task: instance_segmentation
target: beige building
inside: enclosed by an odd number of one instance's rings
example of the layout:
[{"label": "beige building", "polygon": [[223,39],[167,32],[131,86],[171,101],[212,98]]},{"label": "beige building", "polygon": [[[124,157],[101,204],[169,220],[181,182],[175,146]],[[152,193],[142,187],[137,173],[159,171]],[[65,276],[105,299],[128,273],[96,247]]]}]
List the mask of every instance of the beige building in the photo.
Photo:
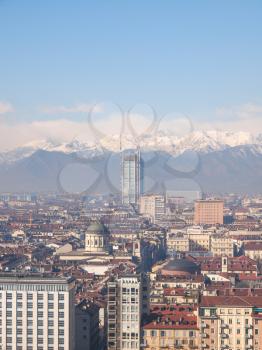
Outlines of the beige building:
[{"label": "beige building", "polygon": [[155,195],[151,194],[153,195],[145,195],[140,197],[139,206],[139,213],[151,219],[151,221],[155,223],[163,218],[165,214],[165,209],[166,205],[165,200],[165,196],[161,195]]},{"label": "beige building", "polygon": [[215,256],[224,256],[233,257],[234,255],[234,242],[232,238],[228,236],[224,235],[212,235],[211,238],[211,251],[214,257]]},{"label": "beige building", "polygon": [[0,349],[11,350],[73,350],[75,345],[74,326],[75,313],[74,304],[74,279],[68,278],[44,277],[40,274],[21,275],[9,273],[0,275],[0,332]]},{"label": "beige building", "polygon": [[147,323],[143,325],[143,349],[148,350],[153,350],[167,349],[174,350],[178,349],[185,350],[199,349],[199,330],[197,322],[197,316],[192,312],[181,312],[177,311],[163,314],[160,313],[156,315],[151,314],[152,320]]},{"label": "beige building", "polygon": [[202,298],[199,308],[199,312],[201,332],[201,345],[202,349],[219,350],[223,349],[238,350],[249,350],[247,349],[261,350],[261,342],[260,344],[261,334],[258,332],[261,331],[261,316],[262,298],[258,297],[220,296],[207,296]]},{"label": "beige building", "polygon": [[166,243],[168,252],[170,253],[175,252],[188,252],[189,250],[189,241],[188,236],[181,232],[179,233],[174,233],[170,232],[172,233],[168,233]]},{"label": "beige building", "polygon": [[249,242],[245,243],[243,247],[245,256],[246,256],[254,260],[261,260],[262,258],[262,243],[261,241],[259,242]]},{"label": "beige building", "polygon": [[211,236],[210,233],[190,233],[192,234],[188,234],[189,242],[189,251],[193,252],[198,251],[209,251],[210,249]]},{"label": "beige building", "polygon": [[195,200],[194,219],[194,224],[199,225],[210,225],[223,224],[223,220],[224,202],[221,200],[197,200],[196,202]]}]

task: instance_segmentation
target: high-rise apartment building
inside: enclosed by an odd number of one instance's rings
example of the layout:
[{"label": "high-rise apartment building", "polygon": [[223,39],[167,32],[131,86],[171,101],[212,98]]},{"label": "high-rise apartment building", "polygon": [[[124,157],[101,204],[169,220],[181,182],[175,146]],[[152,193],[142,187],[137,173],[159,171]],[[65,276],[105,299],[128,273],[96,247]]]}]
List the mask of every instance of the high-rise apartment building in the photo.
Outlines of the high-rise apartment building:
[{"label": "high-rise apartment building", "polygon": [[49,277],[38,274],[34,274],[22,275],[10,273],[0,274],[0,349],[11,350],[74,350],[74,317],[75,313],[74,306],[74,287],[75,283],[73,278],[63,278]]},{"label": "high-rise apartment building", "polygon": [[129,276],[119,277],[108,283],[108,332],[107,336],[108,340],[108,350],[118,350],[133,349],[140,350],[141,334],[140,326],[142,311],[142,290],[141,275],[131,275]]},{"label": "high-rise apartment building", "polygon": [[143,215],[149,217],[152,221],[154,223],[164,218],[165,212],[165,206],[166,208],[165,201],[165,196],[163,195],[156,195],[152,194],[150,195],[144,195],[140,197],[139,206],[139,213]]},{"label": "high-rise apartment building", "polygon": [[196,202],[195,200],[194,217],[194,224],[197,225],[210,225],[223,224],[223,220],[224,202],[221,200],[197,200]]},{"label": "high-rise apartment building", "polygon": [[122,203],[125,204],[137,205],[142,192],[143,182],[143,169],[140,151],[127,151],[123,153],[122,160]]}]

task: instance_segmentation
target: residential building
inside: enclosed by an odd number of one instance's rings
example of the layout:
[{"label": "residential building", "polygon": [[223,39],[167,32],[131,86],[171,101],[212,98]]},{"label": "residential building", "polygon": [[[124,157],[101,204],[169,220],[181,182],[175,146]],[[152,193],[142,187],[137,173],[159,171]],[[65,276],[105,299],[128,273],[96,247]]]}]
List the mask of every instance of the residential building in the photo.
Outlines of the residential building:
[{"label": "residential building", "polygon": [[220,256],[224,255],[229,257],[233,257],[234,255],[234,242],[232,238],[228,236],[224,235],[212,235],[211,238],[211,251],[213,256]]},{"label": "residential building", "polygon": [[224,202],[221,200],[197,200],[196,202],[195,200],[194,219],[194,224],[197,225],[215,225],[219,224],[221,225],[223,224],[223,220]]},{"label": "residential building", "polygon": [[153,350],[151,349],[159,350],[164,348],[167,349],[174,350],[178,349],[185,350],[199,349],[198,345],[199,343],[199,330],[196,313],[191,308],[167,307],[162,306],[154,309],[149,319],[143,326],[143,349],[148,350]]},{"label": "residential building", "polygon": [[252,259],[257,260],[261,260],[262,258],[262,241],[258,241],[260,242],[250,242],[244,243],[243,248],[245,256],[246,256]]},{"label": "residential building", "polygon": [[[201,331],[201,345],[202,349],[218,350],[225,349],[237,350],[258,349],[261,345],[260,340],[261,334],[259,334],[261,327],[260,319],[261,315],[262,300],[261,297],[248,296],[242,297],[244,296],[203,296],[199,308],[199,312]],[[256,347],[254,346],[257,341]]]},{"label": "residential building", "polygon": [[142,290],[141,275],[130,275],[116,278],[108,283],[108,336],[108,350],[140,349],[141,335],[140,327],[142,311]]},{"label": "residential building", "polygon": [[75,336],[76,340],[75,345],[75,350],[92,350],[100,348],[99,333],[99,307],[95,304],[88,301],[84,299],[76,306],[75,313]]},{"label": "residential building", "polygon": [[158,222],[159,221],[164,218],[165,212],[165,196],[163,195],[156,195],[150,194],[152,195],[145,195],[140,197],[139,206],[139,212],[144,216],[148,217],[154,223]]},{"label": "residential building", "polygon": [[0,315],[1,327],[0,348],[7,350],[73,350],[75,345],[74,326],[75,328],[74,319],[75,312],[74,305],[74,288],[75,284],[73,278],[61,278],[45,276],[40,274],[21,274],[5,273],[0,275]]}]

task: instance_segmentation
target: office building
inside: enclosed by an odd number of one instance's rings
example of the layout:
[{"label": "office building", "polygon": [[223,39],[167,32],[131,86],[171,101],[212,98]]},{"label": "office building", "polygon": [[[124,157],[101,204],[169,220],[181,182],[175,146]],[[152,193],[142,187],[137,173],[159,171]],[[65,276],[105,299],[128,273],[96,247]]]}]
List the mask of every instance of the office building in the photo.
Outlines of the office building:
[{"label": "office building", "polygon": [[0,349],[11,350],[74,350],[74,318],[75,313],[74,306],[74,288],[75,284],[73,278],[67,278],[45,277],[40,274],[34,274],[22,275],[10,273],[5,273],[0,275],[0,327],[1,334],[0,339]]},{"label": "office building", "polygon": [[108,336],[107,334],[108,341],[108,350],[140,349],[141,334],[140,329],[142,310],[142,296],[141,275],[131,275],[118,278],[116,278],[108,283]]},{"label": "office building", "polygon": [[194,219],[194,224],[197,225],[215,225],[219,224],[221,225],[223,224],[223,220],[224,202],[221,200],[197,200],[196,202],[195,200]]},{"label": "office building", "polygon": [[147,217],[154,223],[158,222],[159,221],[164,218],[165,212],[165,196],[161,195],[155,195],[153,194],[149,195],[145,195],[140,197],[139,206],[139,213]]},{"label": "office building", "polygon": [[138,205],[139,198],[142,191],[143,183],[142,185],[143,179],[143,169],[142,162],[139,149],[138,151],[127,151],[123,153],[122,160],[122,203],[125,204]]}]

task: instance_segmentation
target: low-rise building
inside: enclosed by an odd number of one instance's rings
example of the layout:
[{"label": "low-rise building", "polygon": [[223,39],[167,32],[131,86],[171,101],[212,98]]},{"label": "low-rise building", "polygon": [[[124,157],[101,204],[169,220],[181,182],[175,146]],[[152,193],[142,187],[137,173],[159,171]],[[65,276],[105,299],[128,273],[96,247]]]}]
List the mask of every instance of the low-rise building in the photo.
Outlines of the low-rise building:
[{"label": "low-rise building", "polygon": [[199,349],[199,331],[197,317],[193,310],[187,310],[183,308],[167,308],[163,307],[151,313],[149,320],[143,325],[143,349],[147,350],[151,349],[159,350],[164,348],[169,349],[179,349],[184,350]]}]

